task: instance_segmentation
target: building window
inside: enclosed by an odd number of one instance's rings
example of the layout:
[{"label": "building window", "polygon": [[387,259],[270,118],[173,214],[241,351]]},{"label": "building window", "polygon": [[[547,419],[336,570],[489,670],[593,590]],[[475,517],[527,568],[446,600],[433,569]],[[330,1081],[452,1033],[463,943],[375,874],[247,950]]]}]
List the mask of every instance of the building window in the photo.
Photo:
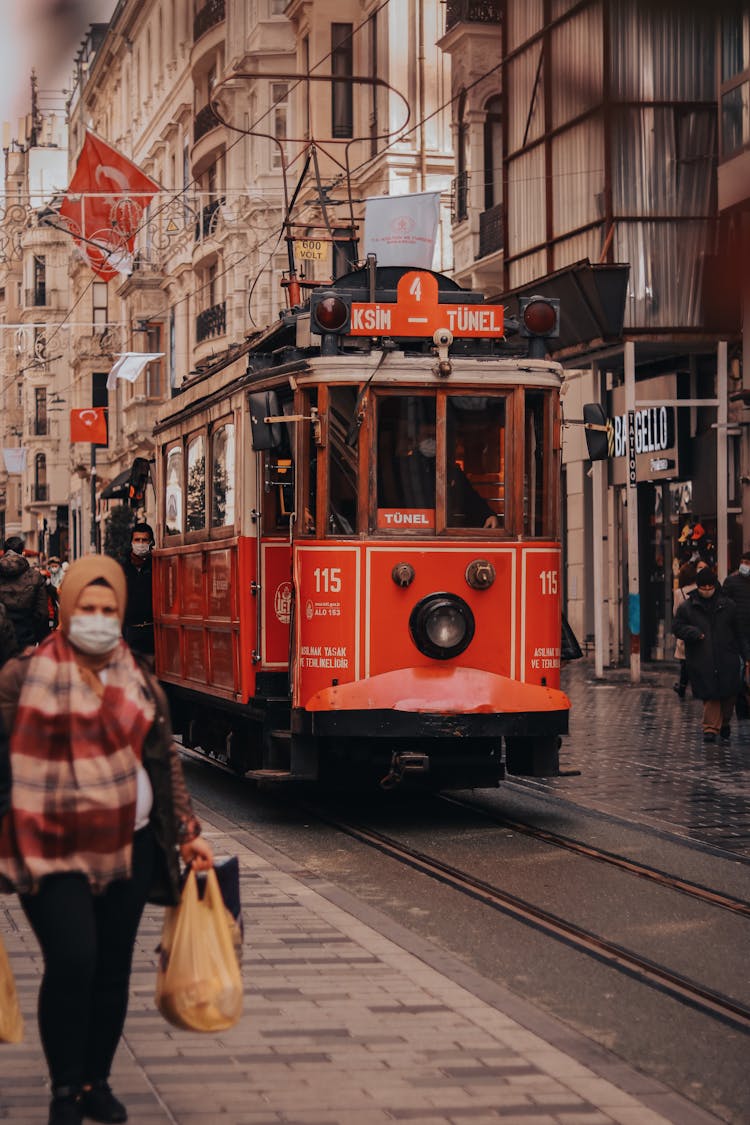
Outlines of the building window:
[{"label": "building window", "polygon": [[272,83],[271,92],[273,119],[273,135],[280,144],[273,144],[272,149],[272,167],[276,169],[282,167],[282,150],[284,164],[286,164],[288,155],[286,146],[287,134],[288,100],[288,83]]},{"label": "building window", "polygon": [[335,23],[331,24],[331,69],[335,79],[332,83],[332,138],[351,138],[353,134],[353,85],[351,80],[353,75],[352,24]]},{"label": "building window", "polygon": [[107,282],[95,281],[92,284],[93,314],[92,318],[94,327],[96,333],[102,333],[106,328],[108,320],[107,287]]},{"label": "building window", "polygon": [[44,436],[48,434],[47,397],[46,387],[36,387],[34,390],[34,434],[37,436]]},{"label": "building window", "polygon": [[46,306],[46,260],[44,255],[36,254],[33,259],[33,305],[38,306]]},{"label": "building window", "polygon": [[34,475],[34,501],[48,501],[47,469],[46,464],[46,455],[43,453],[38,453],[35,458]]},{"label": "building window", "polygon": [[[163,395],[163,361],[159,359],[148,364],[145,373],[145,391],[147,399],[161,399]],[[146,336],[146,349],[149,353],[156,354],[162,351],[161,340],[162,333],[160,324],[148,325]]]},{"label": "building window", "polygon": [[489,99],[485,107],[486,115],[484,129],[484,206],[485,210],[492,208],[501,202],[502,196],[502,128],[501,99],[498,95]]}]

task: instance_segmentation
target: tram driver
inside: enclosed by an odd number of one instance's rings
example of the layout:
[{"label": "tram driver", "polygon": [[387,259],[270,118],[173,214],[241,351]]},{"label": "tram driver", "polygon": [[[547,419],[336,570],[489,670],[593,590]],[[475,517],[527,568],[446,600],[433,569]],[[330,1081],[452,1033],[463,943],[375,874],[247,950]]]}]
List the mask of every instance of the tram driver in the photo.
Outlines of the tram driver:
[{"label": "tram driver", "polygon": [[[401,478],[408,506],[418,508],[434,508],[436,489],[436,425],[429,421],[421,421],[418,426],[414,446],[405,455],[401,469]],[[499,518],[487,502],[476,490],[460,466],[449,454],[447,466],[446,493],[448,524],[454,526],[496,528],[500,526]]]}]

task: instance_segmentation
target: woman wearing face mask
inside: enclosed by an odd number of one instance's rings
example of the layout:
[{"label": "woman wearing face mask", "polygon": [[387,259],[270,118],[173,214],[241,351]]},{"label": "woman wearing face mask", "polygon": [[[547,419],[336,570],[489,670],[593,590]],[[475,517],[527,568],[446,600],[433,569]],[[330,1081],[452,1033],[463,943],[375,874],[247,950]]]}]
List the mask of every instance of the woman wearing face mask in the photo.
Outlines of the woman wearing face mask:
[{"label": "woman wearing face mask", "polygon": [[718,737],[727,742],[731,734],[730,722],[737,694],[741,687],[743,667],[750,663],[750,647],[741,633],[735,603],[718,590],[718,577],[705,566],[696,573],[696,587],[677,611],[673,624],[673,633],[684,641],[688,677],[695,696],[703,701],[703,737],[705,743],[715,743]]},{"label": "woman wearing face mask", "polygon": [[0,890],[16,891],[41,947],[45,966],[39,1001],[39,1027],[53,1085],[49,1125],[80,1125],[84,1118],[102,1122],[125,1122],[128,1113],[108,1086],[110,1068],[125,1020],[131,960],[139,921],[146,901],[173,903],[179,898],[179,854],[198,869],[210,867],[213,857],[192,810],[170,728],[166,701],[156,681],[140,667],[120,635],[127,593],[120,564],[105,556],[88,556],[71,564],[60,590],[60,629],[29,653],[10,661],[0,673],[0,712],[3,730],[12,732],[0,755],[10,753],[11,779],[10,806],[0,826]]}]

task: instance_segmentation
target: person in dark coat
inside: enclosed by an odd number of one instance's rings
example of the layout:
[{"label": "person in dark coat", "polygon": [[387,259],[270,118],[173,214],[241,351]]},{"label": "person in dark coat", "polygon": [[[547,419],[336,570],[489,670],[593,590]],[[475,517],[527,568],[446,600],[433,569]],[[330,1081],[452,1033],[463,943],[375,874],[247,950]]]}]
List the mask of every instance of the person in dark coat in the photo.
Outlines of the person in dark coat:
[{"label": "person in dark coat", "polygon": [[742,634],[735,603],[718,590],[718,578],[708,567],[697,571],[695,589],[678,609],[673,624],[673,633],[685,643],[687,673],[694,695],[704,701],[703,720],[703,736],[706,743],[716,742],[718,735],[724,742],[730,738],[730,722],[737,694],[741,687],[743,667],[750,664],[750,648]]},{"label": "person in dark coat", "polygon": [[23,540],[16,535],[7,539],[4,545],[5,553],[0,560],[0,599],[14,627],[17,641],[21,649],[40,642],[49,632],[48,604],[45,578],[38,569],[32,568],[23,554]]},{"label": "person in dark coat", "polygon": [[155,541],[153,531],[149,524],[142,522],[134,525],[131,532],[131,545],[128,557],[123,564],[127,586],[127,606],[124,624],[124,637],[133,651],[146,656],[153,657],[155,647],[154,636],[151,552]]},{"label": "person in dark coat", "polygon": [[750,551],[744,551],[741,557],[739,568],[727,577],[722,588],[722,592],[733,600],[737,608],[740,628],[747,642],[750,643]]},{"label": "person in dark coat", "polygon": [[0,668],[9,659],[18,653],[19,647],[14,626],[3,605],[0,601]]}]

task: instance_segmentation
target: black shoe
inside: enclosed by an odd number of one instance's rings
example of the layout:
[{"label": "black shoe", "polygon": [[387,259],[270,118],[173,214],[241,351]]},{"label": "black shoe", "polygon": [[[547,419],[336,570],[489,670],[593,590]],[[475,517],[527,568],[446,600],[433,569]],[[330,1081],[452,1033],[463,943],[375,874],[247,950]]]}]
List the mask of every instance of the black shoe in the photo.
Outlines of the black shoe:
[{"label": "black shoe", "polygon": [[707,731],[703,735],[703,739],[704,743],[716,743],[717,737],[715,733]]},{"label": "black shoe", "polygon": [[686,689],[684,686],[679,683],[673,684],[673,689],[678,695],[681,699],[685,697]]},{"label": "black shoe", "polygon": [[729,725],[721,726],[720,733],[720,737],[722,741],[729,741],[731,737],[731,728]]},{"label": "black shoe", "polygon": [[82,1125],[83,1119],[78,1092],[71,1087],[60,1087],[53,1091],[54,1095],[50,1103],[48,1125]]},{"label": "black shoe", "polygon": [[100,1081],[93,1084],[90,1089],[84,1089],[81,1095],[80,1103],[83,1117],[102,1123],[122,1123],[127,1121],[127,1111],[124,1105],[113,1094],[107,1081]]}]

